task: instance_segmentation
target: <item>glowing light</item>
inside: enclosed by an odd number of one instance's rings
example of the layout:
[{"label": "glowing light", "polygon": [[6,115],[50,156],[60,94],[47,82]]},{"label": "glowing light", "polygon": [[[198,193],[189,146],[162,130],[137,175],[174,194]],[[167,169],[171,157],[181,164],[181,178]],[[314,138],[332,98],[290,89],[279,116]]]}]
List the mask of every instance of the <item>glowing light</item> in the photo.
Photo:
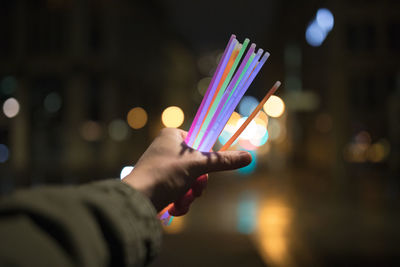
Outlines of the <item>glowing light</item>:
[{"label": "glowing light", "polygon": [[172,223],[167,226],[163,224],[163,228],[166,233],[169,234],[176,234],[182,232],[185,228],[186,224],[186,220],[187,216],[180,216],[178,217],[174,217],[173,223]]},{"label": "glowing light", "polygon": [[227,124],[232,126],[236,126],[241,117],[239,113],[235,112],[233,112],[227,123]]},{"label": "glowing light", "polygon": [[282,99],[277,96],[274,95],[273,94],[265,104],[263,108],[264,108],[264,110],[267,114],[268,115],[272,117],[279,117],[284,113],[285,109],[285,105]]},{"label": "glowing light", "polygon": [[250,140],[250,143],[258,147],[263,146],[267,141],[269,137],[268,131],[264,128],[265,130],[265,134],[264,132],[263,136],[255,138]]},{"label": "glowing light", "polygon": [[355,138],[355,142],[359,144],[369,144],[367,145],[371,144],[371,137],[369,133],[365,131],[362,131],[356,135]]},{"label": "glowing light", "polygon": [[268,125],[268,117],[266,113],[261,110],[256,117],[256,120],[261,120],[265,122],[265,123],[266,128]]},{"label": "glowing light", "polygon": [[267,263],[272,261],[276,266],[290,266],[290,257],[288,248],[289,244],[287,238],[292,220],[292,212],[286,204],[282,200],[276,199],[268,200],[263,202],[259,211],[256,238],[258,242],[261,255]]},{"label": "glowing light", "polygon": [[306,31],[306,39],[309,45],[316,47],[321,45],[325,39],[327,34],[318,24],[316,21],[313,21],[308,27]]},{"label": "glowing light", "polygon": [[17,82],[15,78],[11,76],[8,76],[4,78],[3,79],[0,84],[1,91],[5,94],[8,95],[13,94],[17,86]]},{"label": "glowing light", "polygon": [[109,134],[112,139],[116,141],[120,141],[125,140],[129,133],[128,128],[128,127],[125,121],[124,121],[120,119],[115,119],[117,120],[114,120],[110,123],[108,128]]},{"label": "glowing light", "polygon": [[328,32],[331,31],[334,25],[334,19],[333,14],[329,10],[325,8],[322,8],[318,10],[316,16],[316,21],[319,26],[319,27]]},{"label": "glowing light", "polygon": [[328,34],[332,29],[334,25],[334,19],[333,15],[329,10],[325,8],[320,8],[317,12],[315,19],[311,22],[307,28],[306,33],[306,41],[312,46],[316,47],[321,45],[324,41]]},{"label": "glowing light", "polygon": [[127,121],[130,127],[134,129],[139,129],[143,128],[146,124],[148,119],[147,113],[143,108],[139,107],[134,107],[136,108],[132,108],[128,113],[127,117]]},{"label": "glowing light", "polygon": [[131,173],[131,172],[134,168],[134,166],[127,166],[123,167],[120,173],[120,179],[123,179],[124,178]]},{"label": "glowing light", "polygon": [[367,154],[369,146],[368,144],[354,143],[356,144],[348,144],[345,148],[343,152],[345,160],[351,162],[361,163],[366,161],[367,159]]},{"label": "glowing light", "polygon": [[[240,121],[242,122],[239,125],[239,121],[241,118],[240,114],[234,111],[228,121],[223,130],[218,138],[218,140],[223,146],[236,131],[244,121]],[[236,139],[232,144],[233,147],[238,141],[238,139]]]},{"label": "glowing light", "polygon": [[239,203],[237,210],[238,219],[237,224],[237,230],[241,233],[246,234],[250,234],[254,231],[256,227],[257,217],[257,200],[253,193],[249,192],[245,192],[240,198]]},{"label": "glowing light", "polygon": [[233,134],[225,130],[223,131],[222,132],[218,138],[218,141],[223,145],[227,142],[232,135]]},{"label": "glowing light", "polygon": [[256,168],[257,162],[257,156],[255,152],[253,151],[247,151],[251,154],[252,158],[252,162],[248,165],[244,167],[239,169],[238,172],[241,174],[249,174],[254,172]]},{"label": "glowing light", "polygon": [[373,144],[368,148],[367,157],[369,161],[376,163],[384,161],[388,156],[390,152],[390,145],[385,139],[381,139],[380,141],[374,144]]},{"label": "glowing light", "polygon": [[162,114],[162,121],[165,126],[171,128],[176,128],[180,126],[181,126],[184,121],[184,114],[181,108],[180,108],[176,106],[172,106],[165,109]]},{"label": "glowing light", "polygon": [[3,111],[6,117],[11,118],[15,117],[19,112],[20,108],[20,104],[19,103],[15,98],[9,98],[4,102],[3,107]]},{"label": "glowing light", "polygon": [[9,150],[7,146],[3,144],[0,144],[0,163],[4,163],[8,160],[9,156]]},{"label": "glowing light", "polygon": [[62,101],[61,96],[57,93],[56,92],[52,92],[45,97],[44,102],[44,106],[47,111],[51,113],[54,113],[61,109]]},{"label": "glowing light", "polygon": [[385,157],[385,150],[382,144],[376,143],[378,144],[374,144],[368,149],[367,156],[368,160],[369,160],[372,162],[382,162]]},{"label": "glowing light", "polygon": [[259,103],[259,102],[255,97],[251,96],[244,96],[240,102],[239,105],[239,112],[242,116],[246,116],[248,117],[257,106]]},{"label": "glowing light", "polygon": [[210,83],[212,78],[210,77],[206,77],[202,79],[197,83],[197,88],[199,93],[200,93],[201,96],[204,96]]},{"label": "glowing light", "polygon": [[101,138],[102,134],[102,129],[99,123],[94,121],[88,121],[84,122],[81,128],[81,134],[83,138],[87,141],[97,141]]}]

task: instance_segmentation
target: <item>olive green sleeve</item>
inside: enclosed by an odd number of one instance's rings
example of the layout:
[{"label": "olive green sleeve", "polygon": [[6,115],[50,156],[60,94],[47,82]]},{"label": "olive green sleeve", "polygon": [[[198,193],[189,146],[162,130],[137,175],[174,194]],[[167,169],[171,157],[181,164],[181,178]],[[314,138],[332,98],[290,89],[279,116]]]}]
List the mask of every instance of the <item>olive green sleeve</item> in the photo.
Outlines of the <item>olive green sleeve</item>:
[{"label": "olive green sleeve", "polygon": [[0,201],[0,266],[135,266],[143,266],[150,262],[160,249],[161,241],[161,226],[156,217],[156,212],[152,204],[145,196],[118,180],[108,180],[80,186],[52,187],[46,187],[18,192]]}]

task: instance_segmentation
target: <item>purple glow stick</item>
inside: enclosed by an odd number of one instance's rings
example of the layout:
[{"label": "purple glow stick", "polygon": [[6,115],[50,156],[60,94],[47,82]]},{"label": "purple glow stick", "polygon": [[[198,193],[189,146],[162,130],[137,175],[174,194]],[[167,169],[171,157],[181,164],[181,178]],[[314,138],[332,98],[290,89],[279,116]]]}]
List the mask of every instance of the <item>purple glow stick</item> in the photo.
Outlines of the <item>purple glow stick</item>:
[{"label": "purple glow stick", "polygon": [[219,63],[212,79],[209,85],[206,93],[204,97],[193,121],[185,141],[190,147],[192,145],[197,134],[198,129],[203,121],[205,114],[211,101],[215,91],[226,65],[229,58],[237,42],[235,35],[231,35],[230,39],[228,43],[221,59]]},{"label": "purple glow stick", "polygon": [[[252,44],[249,49],[239,68],[231,82],[229,83],[228,87],[225,91],[224,93],[226,92],[230,92],[235,89],[237,88],[237,84],[236,84],[239,78],[239,82],[242,80],[240,80],[242,72],[246,65],[250,57],[253,53],[256,45]],[[202,124],[200,130],[199,128],[199,133],[197,137],[202,138],[196,142],[196,140],[194,140],[193,144],[191,144],[192,147],[196,149],[200,147],[200,142],[204,139],[205,135],[204,135],[206,130],[210,125],[209,121],[206,123]],[[209,117],[210,118],[213,118],[214,116],[218,116],[219,112],[217,114],[215,110],[213,114],[208,113],[206,118],[204,119],[210,121]]]},{"label": "purple glow stick", "polygon": [[215,129],[214,124],[215,124],[217,119],[219,119],[224,118],[221,116],[221,112],[225,106],[226,110],[229,106],[230,102],[234,101],[235,97],[240,91],[250,76],[256,64],[261,56],[264,50],[260,49],[259,49],[256,55],[250,64],[236,88],[233,93],[231,97],[230,96],[231,92],[226,91],[222,99],[219,104],[214,116],[208,126],[199,145],[200,151],[202,151],[201,149],[206,140],[211,138],[206,138],[211,135],[212,137],[215,133]]},{"label": "purple glow stick", "polygon": [[223,111],[221,115],[221,119],[218,119],[215,124],[215,130],[213,134],[209,134],[206,138],[205,143],[204,141],[203,147],[199,148],[200,151],[210,151],[219,135],[225,126],[234,110],[244,94],[247,90],[250,85],[268,58],[270,54],[266,52],[254,70],[251,75],[247,80],[244,86],[240,88],[240,92],[236,96]]}]

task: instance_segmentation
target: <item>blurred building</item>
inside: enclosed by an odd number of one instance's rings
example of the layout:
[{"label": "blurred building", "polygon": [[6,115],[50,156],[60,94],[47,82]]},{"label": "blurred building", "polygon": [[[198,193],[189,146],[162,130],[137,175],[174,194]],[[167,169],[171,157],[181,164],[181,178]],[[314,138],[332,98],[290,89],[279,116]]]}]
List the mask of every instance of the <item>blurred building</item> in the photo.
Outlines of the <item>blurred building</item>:
[{"label": "blurred building", "polygon": [[[190,97],[191,91],[186,89],[194,86],[195,75],[192,57],[179,39],[170,30],[164,20],[162,7],[150,2],[122,1],[111,2],[107,1],[2,1],[0,5],[0,33],[2,41],[0,45],[0,66],[1,98],[2,102],[11,97],[17,98],[20,106],[19,113],[14,118],[0,117],[1,143],[7,145],[9,157],[0,167],[8,175],[2,177],[6,189],[13,184],[29,184],[53,182],[83,182],[91,179],[118,175],[121,166],[132,164],[144,150],[161,126],[160,116],[163,109],[170,105],[190,105],[185,99]],[[143,107],[149,118],[142,129],[136,130],[128,128],[126,121],[129,110],[135,107]],[[121,131],[127,133],[121,137]]]}]

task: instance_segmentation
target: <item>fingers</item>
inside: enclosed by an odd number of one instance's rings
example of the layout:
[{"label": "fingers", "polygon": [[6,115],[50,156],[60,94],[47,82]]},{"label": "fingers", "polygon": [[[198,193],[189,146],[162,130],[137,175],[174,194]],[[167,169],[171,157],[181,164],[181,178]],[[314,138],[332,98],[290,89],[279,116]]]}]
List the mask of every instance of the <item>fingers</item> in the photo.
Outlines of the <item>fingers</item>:
[{"label": "fingers", "polygon": [[223,151],[225,152],[220,152],[202,153],[198,152],[196,157],[193,158],[193,168],[201,174],[211,172],[228,170],[232,170],[244,167],[251,163],[252,159],[251,154],[245,151]]},{"label": "fingers", "polygon": [[168,210],[169,214],[175,216],[181,216],[186,214],[189,210],[190,206],[195,199],[196,198],[200,196],[205,188],[206,188],[208,179],[208,175],[206,174],[197,178],[193,184],[192,183],[192,188],[188,190],[188,192],[181,198],[170,206]]},{"label": "fingers", "polygon": [[204,174],[197,178],[194,183],[193,183],[191,188],[195,197],[200,197],[204,189],[206,188],[208,180],[208,174]]}]

